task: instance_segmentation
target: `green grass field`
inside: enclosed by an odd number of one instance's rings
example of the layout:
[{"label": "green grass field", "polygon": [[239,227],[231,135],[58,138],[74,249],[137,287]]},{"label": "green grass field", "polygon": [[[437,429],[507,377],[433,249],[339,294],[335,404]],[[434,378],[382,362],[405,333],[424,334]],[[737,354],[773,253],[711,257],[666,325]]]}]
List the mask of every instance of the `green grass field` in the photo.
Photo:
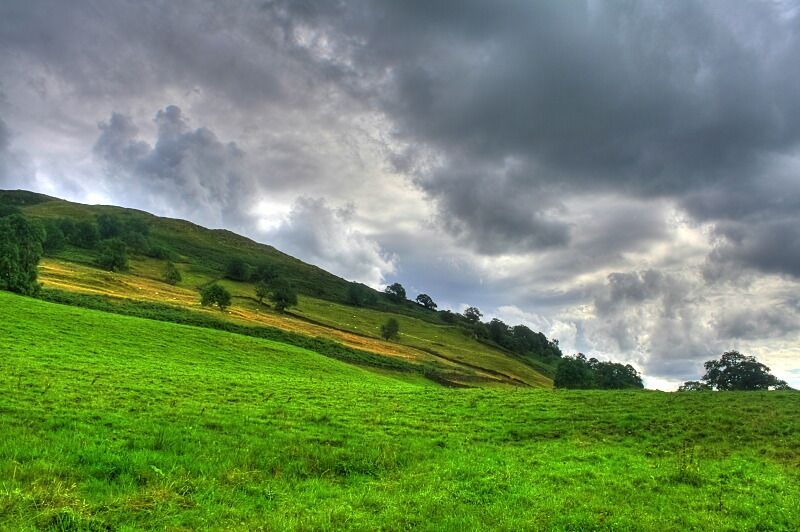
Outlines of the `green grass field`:
[{"label": "green grass field", "polygon": [[454,530],[796,530],[800,521],[800,394],[794,392],[698,393],[553,391],[544,389],[444,389],[420,377],[368,371],[288,345],[222,332],[91,311],[0,292],[0,530]]}]

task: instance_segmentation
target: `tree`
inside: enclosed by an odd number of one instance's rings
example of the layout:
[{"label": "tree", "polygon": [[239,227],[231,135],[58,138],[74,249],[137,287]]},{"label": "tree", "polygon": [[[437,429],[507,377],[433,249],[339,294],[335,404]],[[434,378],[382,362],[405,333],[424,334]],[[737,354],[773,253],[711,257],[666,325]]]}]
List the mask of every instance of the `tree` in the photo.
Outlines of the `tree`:
[{"label": "tree", "polygon": [[270,292],[270,288],[269,284],[262,280],[256,283],[254,287],[255,294],[259,302],[259,303],[263,304],[263,299],[269,296]]},{"label": "tree", "polygon": [[688,381],[679,387],[677,391],[681,392],[690,391],[709,391],[713,388],[708,384],[703,382],[697,381]]},{"label": "tree", "polygon": [[251,267],[245,260],[240,257],[235,257],[230,259],[226,267],[225,276],[230,279],[236,281],[244,282],[249,280],[251,272]]},{"label": "tree", "polygon": [[100,244],[100,252],[96,263],[102,268],[111,271],[122,271],[128,269],[127,244],[120,238],[113,238],[104,240]]},{"label": "tree", "polygon": [[164,281],[171,285],[175,285],[182,281],[182,276],[180,272],[175,265],[171,262],[167,262],[164,271]]},{"label": "tree", "polygon": [[724,353],[719,360],[711,360],[704,363],[706,372],[702,379],[710,387],[717,390],[766,390],[772,387],[786,386],[785,382],[772,375],[769,368],[751,356],[746,356],[736,351],[730,351]]},{"label": "tree", "polygon": [[280,312],[284,312],[285,309],[298,304],[298,297],[296,292],[290,282],[285,279],[278,279],[273,285],[270,297],[271,300],[276,309]]},{"label": "tree", "polygon": [[38,266],[42,253],[42,242],[45,237],[44,229],[20,214],[11,214],[0,218],[0,289],[27,295],[31,295],[39,291],[38,276]]},{"label": "tree", "polygon": [[75,224],[74,229],[69,236],[71,243],[79,247],[86,249],[91,249],[96,246],[100,238],[100,234],[96,225],[90,221],[84,220]]},{"label": "tree", "polygon": [[43,250],[44,253],[51,254],[57,253],[65,248],[67,240],[61,227],[57,221],[52,219],[49,219],[44,222],[45,238],[42,244]]},{"label": "tree", "polygon": [[374,290],[363,284],[355,282],[349,282],[347,292],[346,301],[353,306],[360,307],[374,303],[376,295]]},{"label": "tree", "polygon": [[123,222],[121,218],[115,215],[102,213],[96,216],[97,224],[97,228],[101,239],[110,239],[124,236],[125,231]]},{"label": "tree", "polygon": [[415,301],[422,306],[429,310],[437,310],[437,304],[433,301],[431,297],[426,294],[421,294],[416,297]]},{"label": "tree", "polygon": [[230,306],[232,297],[229,291],[219,284],[214,283],[208,286],[201,291],[201,306],[217,305],[222,310]]},{"label": "tree", "polygon": [[386,323],[381,326],[381,335],[384,339],[388,340],[397,339],[399,336],[399,329],[400,329],[398,320],[394,318],[390,318]]},{"label": "tree", "polygon": [[591,389],[593,385],[592,371],[586,357],[581,353],[576,354],[578,355],[563,357],[560,361],[556,369],[554,384],[555,388],[578,389]]},{"label": "tree", "polygon": [[478,308],[474,307],[468,307],[464,312],[464,316],[466,320],[470,323],[474,324],[479,322],[483,315]]},{"label": "tree", "polygon": [[403,286],[399,283],[395,283],[386,287],[385,292],[393,302],[397,303],[403,303],[406,299],[406,291]]},{"label": "tree", "polygon": [[554,384],[557,388],[578,389],[640,389],[644,387],[641,377],[633,366],[612,362],[601,362],[595,358],[587,359],[581,352],[574,356],[561,358],[556,370]]}]

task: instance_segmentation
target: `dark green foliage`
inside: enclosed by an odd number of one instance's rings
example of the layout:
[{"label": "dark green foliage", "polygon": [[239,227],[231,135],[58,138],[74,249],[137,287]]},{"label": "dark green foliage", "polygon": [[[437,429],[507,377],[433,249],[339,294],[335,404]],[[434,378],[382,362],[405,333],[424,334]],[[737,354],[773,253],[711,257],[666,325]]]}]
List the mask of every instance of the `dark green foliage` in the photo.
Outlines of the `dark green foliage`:
[{"label": "dark green foliage", "polygon": [[465,310],[463,315],[468,322],[474,324],[478,323],[483,316],[479,309],[475,307],[470,307]]},{"label": "dark green foliage", "polygon": [[589,389],[593,388],[592,371],[583,353],[572,357],[564,357],[558,364],[554,380],[554,385],[556,388],[577,389]]},{"label": "dark green foliage", "polygon": [[158,244],[151,244],[145,253],[150,257],[162,260],[169,260],[172,256],[172,254],[168,248],[162,245]]},{"label": "dark green foliage", "polygon": [[252,268],[245,260],[240,257],[235,257],[230,259],[226,266],[225,272],[225,276],[229,279],[236,281],[245,282],[250,280]]},{"label": "dark green foliage", "polygon": [[362,307],[374,304],[376,300],[376,295],[375,291],[363,284],[355,282],[351,282],[348,286],[346,301],[349,304],[358,307]]},{"label": "dark green foliage", "polygon": [[513,345],[513,338],[511,335],[509,327],[505,323],[495,317],[488,325],[488,334],[490,339],[499,345],[507,349],[512,349]]},{"label": "dark green foliage", "polygon": [[644,387],[642,380],[636,369],[631,366],[612,362],[601,362],[594,358],[587,360],[584,354],[580,353],[571,357],[563,357],[557,366],[554,384],[557,388],[578,389],[640,389]]},{"label": "dark green foliage", "polygon": [[438,312],[439,317],[444,323],[453,324],[457,322],[459,315],[449,310],[443,310]]},{"label": "dark green foliage", "polygon": [[294,288],[288,280],[284,279],[279,279],[272,283],[272,289],[270,295],[270,299],[274,307],[280,312],[292,306],[296,306],[298,303],[298,297]]},{"label": "dark green foliage", "polygon": [[713,388],[708,384],[703,382],[697,381],[688,381],[679,387],[677,391],[681,392],[688,391],[709,391]]},{"label": "dark green foliage", "polygon": [[431,310],[437,310],[437,305],[428,294],[421,294],[414,300],[419,304],[425,308]]},{"label": "dark green foliage", "polygon": [[96,247],[100,239],[100,234],[97,226],[89,220],[83,220],[76,223],[74,227],[74,231],[70,232],[69,239],[70,243],[78,247],[85,249],[92,249]]},{"label": "dark green foliage", "polygon": [[769,368],[751,356],[746,356],[736,351],[730,351],[724,353],[720,359],[704,362],[706,373],[701,379],[710,387],[717,390],[737,390],[741,391],[760,390],[766,390],[772,388],[783,388],[787,386],[785,381],[780,380],[771,374]]},{"label": "dark green foliage", "polygon": [[42,244],[44,254],[53,254],[63,250],[67,244],[67,239],[58,221],[50,219],[44,221],[43,225],[45,232],[45,239]]},{"label": "dark green foliage", "polygon": [[37,281],[38,273],[38,264],[42,254],[42,242],[45,238],[44,229],[39,225],[32,222],[22,215],[18,214],[11,214],[0,218],[0,290],[5,290],[27,295],[35,294],[39,288]]},{"label": "dark green foliage", "polygon": [[263,263],[255,269],[251,277],[252,280],[256,281],[260,280],[266,283],[270,283],[274,280],[283,276],[282,268],[272,263]]},{"label": "dark green foliage", "polygon": [[17,214],[22,215],[23,211],[18,207],[14,205],[10,205],[0,204],[0,218]]},{"label": "dark green foliage", "polygon": [[400,328],[398,320],[394,318],[390,318],[386,323],[381,326],[381,335],[384,339],[389,340],[397,339],[399,336],[399,332]]},{"label": "dark green foliage", "polygon": [[167,262],[164,271],[164,281],[172,285],[176,285],[182,281],[182,276],[180,272],[175,265],[171,262]]},{"label": "dark green foliage", "polygon": [[403,303],[406,299],[406,291],[404,287],[399,283],[394,283],[386,287],[385,292],[390,300],[396,303]]},{"label": "dark green foliage", "polygon": [[97,263],[99,267],[110,271],[123,271],[129,268],[126,243],[120,238],[110,238],[100,242],[99,247],[99,255],[97,259]]},{"label": "dark green foliage", "polygon": [[259,303],[263,303],[263,299],[269,296],[270,292],[270,286],[266,281],[260,280],[255,284],[254,288],[255,294],[259,302]]},{"label": "dark green foliage", "polygon": [[222,310],[230,306],[232,299],[231,293],[221,285],[215,283],[208,286],[201,291],[201,306],[217,305]]},{"label": "dark green foliage", "polygon": [[124,224],[120,217],[111,214],[104,213],[96,215],[96,218],[98,231],[101,239],[108,239],[122,237],[125,233]]}]

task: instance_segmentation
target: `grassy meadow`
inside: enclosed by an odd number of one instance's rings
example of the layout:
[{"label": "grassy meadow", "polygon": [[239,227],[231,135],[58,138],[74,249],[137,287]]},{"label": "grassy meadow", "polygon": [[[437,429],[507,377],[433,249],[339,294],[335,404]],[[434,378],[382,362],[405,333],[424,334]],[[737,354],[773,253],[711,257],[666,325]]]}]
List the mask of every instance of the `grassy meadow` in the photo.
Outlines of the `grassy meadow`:
[{"label": "grassy meadow", "polygon": [[0,292],[0,530],[172,530],[795,530],[800,520],[800,394],[792,392],[694,393],[571,391],[506,387],[446,389],[416,374],[359,368],[291,345],[224,332],[75,308]]}]

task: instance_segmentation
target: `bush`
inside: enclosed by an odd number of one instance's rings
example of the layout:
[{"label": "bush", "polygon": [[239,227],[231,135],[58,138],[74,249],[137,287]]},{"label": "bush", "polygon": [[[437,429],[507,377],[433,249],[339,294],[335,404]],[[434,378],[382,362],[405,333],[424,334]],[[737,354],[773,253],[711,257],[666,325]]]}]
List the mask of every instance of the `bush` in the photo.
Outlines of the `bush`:
[{"label": "bush", "polygon": [[100,242],[100,253],[97,262],[98,266],[109,271],[123,271],[128,269],[127,244],[120,238],[112,238]]},{"label": "bush", "polygon": [[171,262],[167,262],[164,271],[164,281],[171,285],[175,285],[182,281],[182,276],[180,272],[175,265]]},{"label": "bush", "polygon": [[229,291],[220,285],[215,283],[205,288],[201,291],[201,306],[217,305],[221,311],[231,305],[232,297]]},{"label": "bush", "polygon": [[390,318],[381,328],[381,335],[384,339],[388,340],[397,339],[399,336],[399,322],[394,318]]}]

